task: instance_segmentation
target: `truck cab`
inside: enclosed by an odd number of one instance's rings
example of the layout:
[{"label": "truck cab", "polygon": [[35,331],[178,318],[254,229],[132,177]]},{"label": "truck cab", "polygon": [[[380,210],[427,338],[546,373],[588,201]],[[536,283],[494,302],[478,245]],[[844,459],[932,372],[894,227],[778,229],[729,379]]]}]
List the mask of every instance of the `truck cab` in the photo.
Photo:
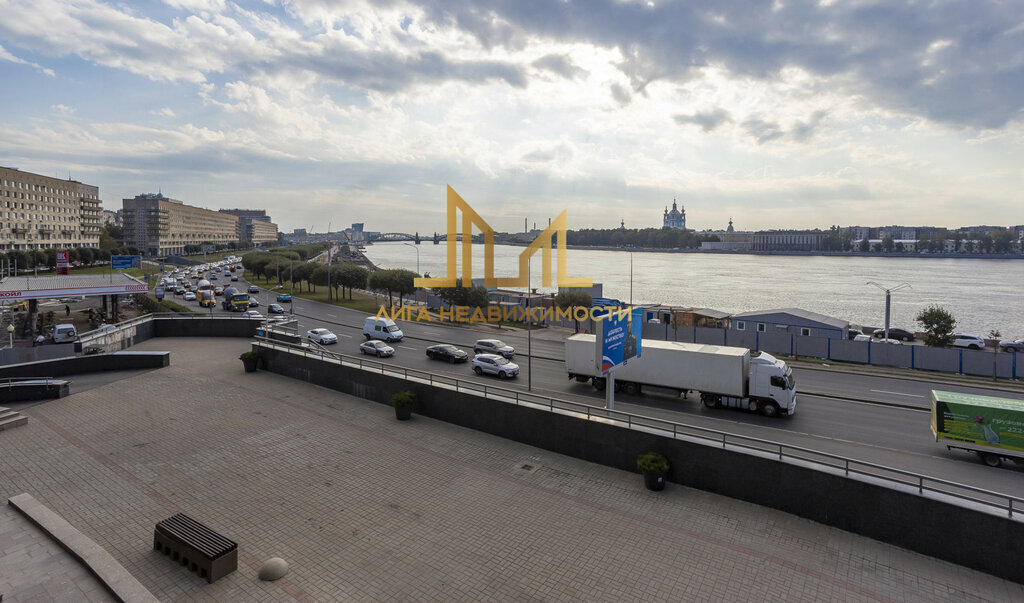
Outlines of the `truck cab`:
[{"label": "truck cab", "polygon": [[765,352],[761,352],[756,356],[752,357],[750,363],[749,394],[751,398],[771,399],[775,401],[782,414],[793,414],[796,402],[796,390],[791,368],[784,362]]}]

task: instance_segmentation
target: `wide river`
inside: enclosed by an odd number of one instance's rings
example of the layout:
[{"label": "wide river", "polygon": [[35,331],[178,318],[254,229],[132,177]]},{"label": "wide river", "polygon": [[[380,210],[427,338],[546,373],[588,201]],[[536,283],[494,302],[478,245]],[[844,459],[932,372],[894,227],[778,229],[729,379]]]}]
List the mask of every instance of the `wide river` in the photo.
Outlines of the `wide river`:
[{"label": "wide river", "polygon": [[[932,304],[948,309],[957,319],[957,331],[984,336],[997,329],[1005,340],[1024,337],[1024,260],[875,257],[778,256],[732,254],[636,252],[632,254],[632,302],[655,303],[683,307],[712,308],[730,313],[796,307],[848,320],[854,325],[882,326],[884,322],[884,292],[866,282],[874,281],[891,288],[906,282],[911,287],[892,293],[892,326],[920,331],[915,319],[918,312]],[[568,276],[588,277],[603,285],[604,296],[629,301],[631,288],[630,252],[569,249],[568,254]],[[417,250],[420,270],[434,276],[446,275],[445,245],[424,244],[380,243],[366,246],[366,256],[379,267],[417,269]],[[515,276],[518,256],[526,248],[500,245],[495,247],[495,276]],[[482,279],[484,266],[483,245],[474,245],[473,276]],[[541,293],[553,290],[539,287],[542,273],[538,254],[531,264],[532,281]]]}]

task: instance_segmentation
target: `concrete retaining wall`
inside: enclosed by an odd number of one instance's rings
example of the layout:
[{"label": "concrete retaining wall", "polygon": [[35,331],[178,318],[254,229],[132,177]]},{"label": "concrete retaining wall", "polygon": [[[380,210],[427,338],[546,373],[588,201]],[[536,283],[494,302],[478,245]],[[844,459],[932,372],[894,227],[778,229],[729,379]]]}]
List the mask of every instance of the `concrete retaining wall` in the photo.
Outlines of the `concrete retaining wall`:
[{"label": "concrete retaining wall", "polygon": [[395,392],[412,389],[417,395],[416,413],[570,456],[633,472],[638,454],[652,450],[665,455],[672,465],[669,481],[781,510],[1024,584],[1024,565],[1018,562],[1024,552],[1024,523],[827,473],[774,460],[655,435],[407,381],[255,344],[270,371],[385,404]]},{"label": "concrete retaining wall", "polygon": [[126,370],[160,368],[169,365],[170,352],[137,352],[126,351],[109,354],[99,354],[17,364],[0,367],[0,378],[15,377],[62,377],[70,375],[117,370]]}]

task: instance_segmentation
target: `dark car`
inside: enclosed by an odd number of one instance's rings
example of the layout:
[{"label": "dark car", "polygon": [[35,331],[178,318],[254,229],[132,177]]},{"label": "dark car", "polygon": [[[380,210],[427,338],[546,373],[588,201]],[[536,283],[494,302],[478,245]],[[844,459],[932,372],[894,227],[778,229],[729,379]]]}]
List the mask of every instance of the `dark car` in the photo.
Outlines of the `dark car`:
[{"label": "dark car", "polygon": [[175,296],[176,295],[182,295],[186,292],[185,291],[184,287],[181,286],[177,286],[174,291]]},{"label": "dark car", "polygon": [[858,335],[862,335],[862,331],[855,329],[853,329],[852,328],[848,330],[848,339],[851,340],[855,340]]},{"label": "dark car", "polygon": [[256,294],[260,293],[260,291],[259,287],[255,285],[251,285],[247,291],[251,294]]},{"label": "dark car", "polygon": [[285,309],[280,305],[275,303],[271,303],[268,307],[268,313],[273,314],[285,314]]},{"label": "dark car", "polygon": [[[889,328],[889,339],[893,339],[907,342],[915,340],[915,334],[906,330],[897,328]],[[885,338],[885,329],[876,329],[872,335],[877,339],[881,339]]]},{"label": "dark car", "polygon": [[433,360],[444,360],[452,363],[467,362],[469,358],[468,353],[452,345],[444,344],[429,346],[426,350],[427,357]]},{"label": "dark car", "polygon": [[259,301],[255,298],[250,298],[249,301],[249,307],[258,307],[259,305]]},{"label": "dark car", "polygon": [[1024,352],[1024,338],[1013,341],[1005,342],[1000,343],[1000,348],[1005,352]]}]

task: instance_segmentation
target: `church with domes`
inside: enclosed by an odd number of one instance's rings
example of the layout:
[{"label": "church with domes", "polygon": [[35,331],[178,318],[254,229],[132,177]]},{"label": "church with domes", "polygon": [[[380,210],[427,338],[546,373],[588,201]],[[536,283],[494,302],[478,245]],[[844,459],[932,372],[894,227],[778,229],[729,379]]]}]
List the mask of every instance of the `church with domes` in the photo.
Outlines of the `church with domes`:
[{"label": "church with domes", "polygon": [[663,219],[663,229],[671,229],[686,230],[686,223],[685,208],[677,208],[676,200],[674,198],[671,211],[666,206]]}]

